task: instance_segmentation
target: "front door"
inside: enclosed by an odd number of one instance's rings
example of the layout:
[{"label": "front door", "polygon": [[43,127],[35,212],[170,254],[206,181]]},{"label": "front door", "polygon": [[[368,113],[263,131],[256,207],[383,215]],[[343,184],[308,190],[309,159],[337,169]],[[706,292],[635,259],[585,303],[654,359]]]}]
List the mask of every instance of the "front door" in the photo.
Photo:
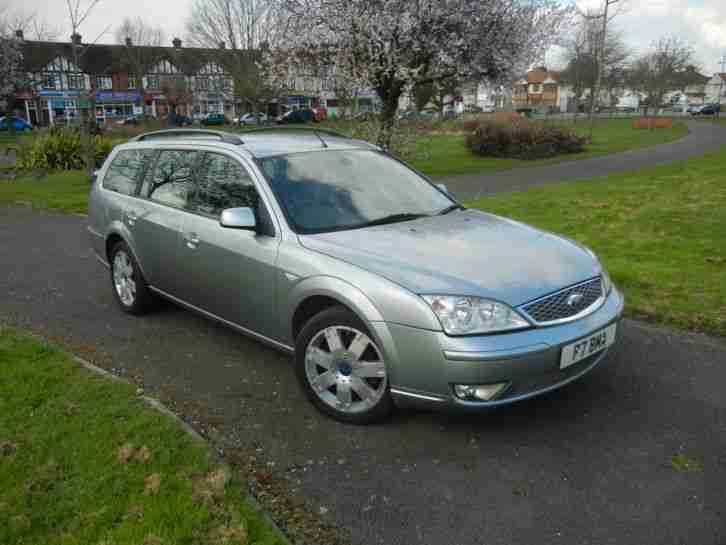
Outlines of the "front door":
[{"label": "front door", "polygon": [[264,234],[255,231],[225,228],[219,224],[221,210],[238,207],[264,207],[249,171],[236,157],[212,152],[204,154],[201,159],[188,205],[190,213],[185,216],[182,232],[182,252],[181,269],[185,284],[182,299],[208,312],[265,336],[274,336],[278,319],[275,313],[275,271],[279,242],[279,234],[270,233]]}]

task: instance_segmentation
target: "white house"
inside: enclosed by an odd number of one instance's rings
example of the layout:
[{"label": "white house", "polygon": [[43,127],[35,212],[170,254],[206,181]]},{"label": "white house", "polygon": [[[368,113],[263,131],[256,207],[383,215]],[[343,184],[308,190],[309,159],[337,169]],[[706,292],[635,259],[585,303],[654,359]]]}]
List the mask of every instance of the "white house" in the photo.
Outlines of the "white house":
[{"label": "white house", "polygon": [[726,104],[726,73],[717,73],[712,76],[706,84],[705,88],[706,100],[707,103],[715,103]]}]

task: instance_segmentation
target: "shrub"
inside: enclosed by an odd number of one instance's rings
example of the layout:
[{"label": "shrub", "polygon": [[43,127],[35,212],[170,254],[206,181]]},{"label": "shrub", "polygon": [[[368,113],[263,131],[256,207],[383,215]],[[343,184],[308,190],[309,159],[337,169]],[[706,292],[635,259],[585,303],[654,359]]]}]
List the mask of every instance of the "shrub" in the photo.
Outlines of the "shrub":
[{"label": "shrub", "polygon": [[463,130],[468,133],[474,132],[476,130],[481,126],[481,121],[476,119],[471,119],[463,122]]},{"label": "shrub", "polygon": [[567,153],[577,153],[583,151],[589,139],[580,136],[572,130],[561,126],[527,122],[521,120],[513,123],[484,123],[473,132],[466,136],[466,145],[474,154],[482,156],[527,159],[536,159],[545,158]]},{"label": "shrub", "polygon": [[643,117],[634,121],[632,125],[633,129],[642,129],[665,128],[669,129],[673,127],[673,118],[667,118]]},{"label": "shrub", "polygon": [[[83,169],[85,165],[81,135],[79,130],[75,128],[55,128],[23,141],[18,149],[17,160],[17,168],[21,170],[74,170]],[[97,168],[101,165],[116,144],[125,141],[125,139],[114,139],[100,135],[94,136],[95,144],[95,161]]]}]

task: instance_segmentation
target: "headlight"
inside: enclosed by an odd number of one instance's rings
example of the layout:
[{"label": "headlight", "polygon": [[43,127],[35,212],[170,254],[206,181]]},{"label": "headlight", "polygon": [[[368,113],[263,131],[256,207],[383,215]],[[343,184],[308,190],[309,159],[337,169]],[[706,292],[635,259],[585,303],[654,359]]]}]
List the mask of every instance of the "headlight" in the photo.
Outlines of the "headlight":
[{"label": "headlight", "polygon": [[451,335],[460,335],[480,333],[487,333],[525,328],[531,325],[509,306],[498,302],[476,297],[433,295],[423,295],[423,299],[428,303],[439,320],[445,332]]}]

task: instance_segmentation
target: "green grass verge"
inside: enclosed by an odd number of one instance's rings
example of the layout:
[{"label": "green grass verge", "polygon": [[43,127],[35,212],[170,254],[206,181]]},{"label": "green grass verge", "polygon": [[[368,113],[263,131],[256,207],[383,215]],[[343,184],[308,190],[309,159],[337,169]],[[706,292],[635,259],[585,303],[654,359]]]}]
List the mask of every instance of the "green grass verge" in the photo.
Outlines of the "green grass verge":
[{"label": "green grass verge", "polygon": [[87,209],[87,201],[90,188],[90,182],[87,175],[79,171],[65,171],[51,174],[37,178],[28,175],[24,175],[13,181],[0,180],[0,205],[18,205],[31,206],[36,208],[57,210],[68,213],[85,213]]},{"label": "green grass verge", "polygon": [[175,421],[151,409],[135,396],[135,387],[92,374],[52,347],[12,330],[0,327],[0,544],[34,543],[71,545],[210,544],[283,544],[288,543],[247,500],[244,485],[215,462],[208,446],[188,436]]},{"label": "green grass verge", "polygon": [[616,284],[626,293],[626,312],[631,316],[713,334],[726,335],[726,184],[726,147],[719,152],[700,158],[665,166],[593,180],[556,184],[521,192],[484,198],[471,204],[476,208],[520,220],[550,231],[564,234],[589,246],[602,258]]},{"label": "green grass verge", "polygon": [[[476,157],[466,148],[463,135],[447,134],[433,134],[422,138],[418,144],[418,151],[426,158],[412,161],[413,166],[432,177],[442,177],[469,174],[487,174],[519,167],[528,167],[574,160],[578,160],[626,151],[668,142],[680,139],[689,132],[684,122],[676,122],[672,129],[660,129],[652,130],[632,128],[632,119],[606,119],[597,121],[594,129],[592,142],[584,153],[565,155],[542,160],[528,160]],[[559,120],[558,124],[575,127],[580,134],[589,134],[589,125],[584,121],[579,121],[577,125]]]}]

